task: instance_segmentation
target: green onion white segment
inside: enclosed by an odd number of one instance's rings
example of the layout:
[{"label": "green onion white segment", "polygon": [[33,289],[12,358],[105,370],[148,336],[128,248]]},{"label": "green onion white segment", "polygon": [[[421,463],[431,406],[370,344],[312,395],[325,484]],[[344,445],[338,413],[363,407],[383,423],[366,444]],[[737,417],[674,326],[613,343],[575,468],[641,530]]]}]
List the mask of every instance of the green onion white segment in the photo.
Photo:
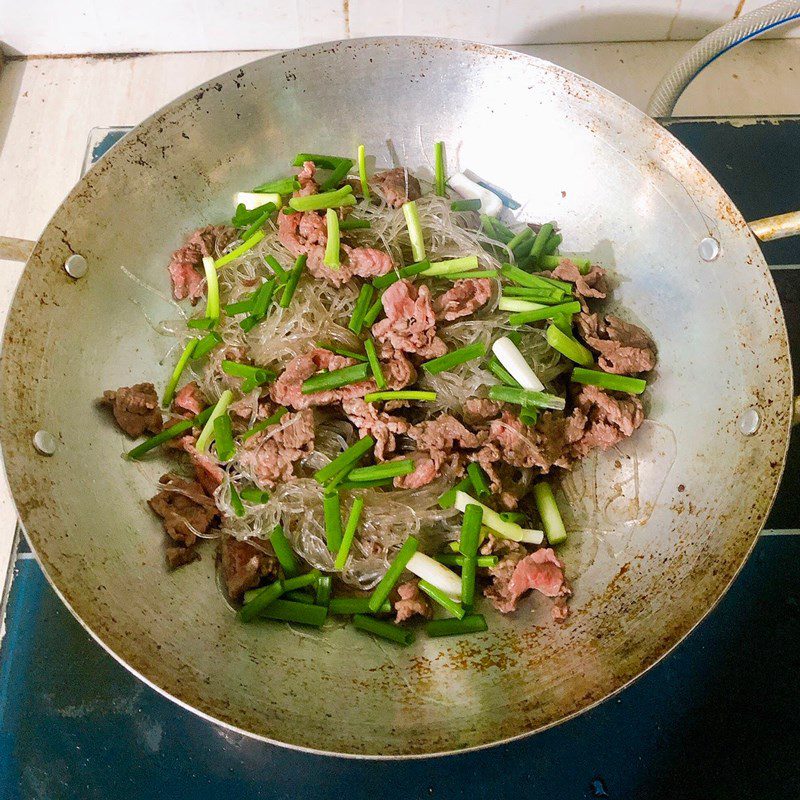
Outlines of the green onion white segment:
[{"label": "green onion white segment", "polygon": [[498,513],[479,502],[465,492],[456,491],[454,506],[463,513],[469,503],[481,506],[483,513],[482,524],[502,537],[514,541],[540,545],[544,539],[543,531],[535,529],[525,529],[517,524],[503,520]]},{"label": "green onion white segment", "polygon": [[[456,600],[461,600],[461,578],[455,573],[431,557],[416,551],[406,565],[406,569],[415,575],[431,584]],[[470,498],[473,503],[476,502]]]},{"label": "green onion white segment", "polygon": [[265,205],[268,203],[274,203],[278,209],[282,206],[281,194],[265,193],[243,192],[237,192],[235,199],[235,205],[243,204],[246,210],[250,211]]},{"label": "green onion white segment", "polygon": [[512,340],[507,337],[500,337],[492,344],[492,351],[502,365],[523,388],[532,391],[544,391],[544,386],[534,372]]}]

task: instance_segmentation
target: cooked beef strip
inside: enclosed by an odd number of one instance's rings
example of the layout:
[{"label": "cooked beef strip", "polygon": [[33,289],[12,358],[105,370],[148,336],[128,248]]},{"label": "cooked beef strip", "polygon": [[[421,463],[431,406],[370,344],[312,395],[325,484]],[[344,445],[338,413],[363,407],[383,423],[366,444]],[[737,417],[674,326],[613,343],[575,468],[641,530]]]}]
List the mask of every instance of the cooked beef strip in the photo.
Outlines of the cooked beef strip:
[{"label": "cooked beef strip", "polygon": [[316,168],[315,164],[310,161],[306,161],[297,175],[297,179],[300,184],[300,189],[293,194],[296,196],[306,196],[318,193],[318,186],[315,180]]},{"label": "cooked beef strip", "polygon": [[471,397],[464,402],[462,410],[462,416],[466,424],[474,426],[481,426],[500,416],[503,409],[502,403],[485,398]]},{"label": "cooked beef strip", "polygon": [[150,508],[162,519],[166,533],[175,541],[187,546],[194,544],[197,533],[204,534],[218,521],[219,513],[212,498],[208,496],[198,482],[186,480],[168,472],[158,480],[164,487],[160,492],[148,501]]},{"label": "cooked beef strip", "polygon": [[234,600],[240,600],[247,590],[257,587],[264,578],[274,579],[278,577],[278,560],[260,548],[267,547],[267,541],[255,538],[249,541],[239,540],[231,536],[224,536],[219,539],[218,554],[220,559],[222,574],[229,597]]},{"label": "cooked beef strip", "polygon": [[169,570],[174,570],[181,566],[200,560],[201,556],[195,545],[186,547],[180,546],[167,547],[166,551],[166,558]]},{"label": "cooked beef strip", "polygon": [[408,201],[418,199],[421,195],[421,189],[419,181],[404,167],[395,168],[375,173],[370,180],[370,185],[385,201],[391,208],[399,208]]},{"label": "cooked beef strip", "polygon": [[574,291],[582,306],[584,311],[588,311],[587,298],[605,299],[607,291],[605,278],[606,271],[597,265],[591,265],[590,271],[586,275],[582,275],[578,267],[571,261],[565,260],[551,273],[553,278],[573,283],[575,287]]},{"label": "cooked beef strip", "polygon": [[226,246],[236,238],[236,229],[226,225],[213,226],[209,225],[195,231],[188,236],[184,245],[172,254],[168,269],[171,278],[174,298],[178,300],[189,298],[194,305],[203,294],[204,280],[202,268],[202,260],[204,256],[219,257]]},{"label": "cooked beef strip", "polygon": [[458,279],[453,286],[435,299],[433,305],[437,320],[451,321],[472,314],[488,302],[492,294],[492,281],[486,277],[478,279]]},{"label": "cooked beef strip", "polygon": [[177,413],[187,413],[193,416],[202,412],[207,404],[203,395],[196,381],[191,381],[182,387],[177,393],[172,404],[172,410]]},{"label": "cooked beef strip", "polygon": [[426,596],[419,589],[417,578],[400,584],[396,586],[397,599],[393,601],[393,607],[396,613],[395,623],[399,624],[418,614],[425,619],[430,619],[432,615],[432,609]]},{"label": "cooked beef strip", "polygon": [[644,419],[644,412],[641,400],[637,396],[618,393],[610,393],[598,387],[585,385],[580,387],[574,397],[575,409],[572,415],[584,418],[586,422],[582,435],[570,445],[569,458],[573,460],[584,458],[595,446],[605,451],[628,437],[641,425]]},{"label": "cooked beef strip", "polygon": [[655,345],[646,332],[641,328],[631,323],[627,323],[615,316],[609,315],[602,319],[599,314],[580,313],[577,317],[577,325],[580,336],[595,353],[599,354],[598,364],[605,372],[627,375],[650,371],[655,367],[656,359]]},{"label": "cooked beef strip", "polygon": [[358,430],[360,438],[370,435],[376,440],[374,451],[376,461],[383,461],[387,454],[393,453],[396,447],[396,435],[405,434],[410,427],[410,423],[401,417],[396,417],[378,410],[376,404],[366,402],[360,398],[351,398],[342,400],[342,409]]},{"label": "cooked beef strip", "polygon": [[146,382],[137,384],[131,387],[121,387],[115,391],[105,391],[100,403],[112,409],[114,417],[119,427],[132,438],[136,438],[149,432],[154,434],[161,431],[163,424],[162,416],[159,406],[158,396],[152,383]]}]

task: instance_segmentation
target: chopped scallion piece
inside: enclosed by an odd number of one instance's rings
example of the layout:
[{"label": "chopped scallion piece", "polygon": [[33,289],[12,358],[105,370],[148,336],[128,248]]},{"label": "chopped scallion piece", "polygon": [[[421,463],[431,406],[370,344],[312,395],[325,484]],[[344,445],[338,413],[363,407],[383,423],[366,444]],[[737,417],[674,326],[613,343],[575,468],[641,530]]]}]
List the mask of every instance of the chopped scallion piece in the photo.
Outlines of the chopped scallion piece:
[{"label": "chopped scallion piece", "polygon": [[285,414],[288,413],[288,409],[284,407],[279,407],[269,418],[260,421],[253,425],[254,426],[241,435],[242,442],[273,425],[278,423]]},{"label": "chopped scallion piece", "polygon": [[364,498],[359,496],[354,499],[348,518],[343,536],[334,563],[334,569],[338,571],[344,569],[360,519],[364,505]]},{"label": "chopped scallion piece", "polygon": [[284,286],[279,303],[280,308],[287,308],[289,305],[295,292],[307,260],[307,254],[301,254],[297,258],[286,283]]},{"label": "chopped scallion piece", "polygon": [[263,230],[258,230],[251,236],[235,249],[219,258],[214,263],[216,269],[219,269],[242,255],[251,249],[263,239],[266,235]]},{"label": "chopped scallion piece", "polygon": [[319,605],[302,603],[279,599],[274,601],[261,611],[259,617],[307,625],[315,627],[321,627],[327,617],[327,607]]},{"label": "chopped scallion piece", "polygon": [[535,239],[535,235],[531,228],[526,225],[523,229],[516,234],[514,236],[507,244],[510,249],[517,255],[519,251],[520,246],[531,240]]},{"label": "chopped scallion piece", "polygon": [[335,389],[367,379],[370,373],[370,367],[368,363],[361,363],[332,371],[319,373],[305,380],[301,386],[301,394],[308,394]]},{"label": "chopped scallion piece", "polygon": [[314,604],[314,597],[302,590],[294,590],[285,593],[282,597],[286,600],[306,604]]},{"label": "chopped scallion piece", "polygon": [[478,270],[474,271],[449,273],[438,277],[454,281],[464,279],[473,279],[486,278],[499,279],[500,273],[496,270]]},{"label": "chopped scallion piece", "polygon": [[139,458],[149,451],[195,427],[201,427],[207,420],[213,411],[213,407],[209,407],[192,419],[185,419],[167,428],[133,448],[124,457],[129,460],[135,460]]},{"label": "chopped scallion piece", "polygon": [[531,302],[547,305],[555,305],[564,302],[566,296],[564,291],[555,287],[537,288],[514,286],[505,286],[503,289],[503,299],[522,299]]},{"label": "chopped scallion piece", "polygon": [[187,320],[187,328],[197,330],[210,330],[217,324],[217,320],[206,317],[198,318]]},{"label": "chopped scallion piece", "polygon": [[[465,556],[454,553],[446,553],[435,556],[435,559],[446,566],[453,567],[455,566],[462,567],[467,559]],[[491,568],[495,566],[499,563],[499,557],[495,555],[487,556],[476,556],[476,566],[479,568]]]},{"label": "chopped scallion piece", "polygon": [[426,554],[415,552],[405,567],[412,573],[436,587],[454,599],[460,600],[461,594],[461,584],[459,576]]},{"label": "chopped scallion piece", "polygon": [[276,556],[287,578],[292,578],[299,574],[299,565],[294,553],[293,549],[281,525],[279,524],[274,527],[269,537]]},{"label": "chopped scallion piece", "polygon": [[365,362],[368,360],[366,355],[358,353],[354,351],[334,345],[317,342],[316,346],[342,356],[354,359],[358,361]]},{"label": "chopped scallion piece", "polygon": [[191,339],[185,347],[176,365],[166,386],[162,400],[162,405],[167,408],[171,403],[174,397],[177,384],[183,372],[196,348],[198,343],[198,339]]},{"label": "chopped scallion piece", "polygon": [[544,390],[544,385],[527,362],[517,346],[509,337],[504,336],[497,339],[492,346],[493,353],[504,367],[521,387],[528,390],[540,392]]},{"label": "chopped scallion piece", "polygon": [[583,366],[587,367],[593,365],[593,357],[590,351],[571,336],[560,329],[555,324],[551,324],[548,328],[546,334],[546,338],[549,345],[567,358]]},{"label": "chopped scallion piece", "polygon": [[537,278],[541,281],[548,285],[562,290],[566,294],[572,295],[574,288],[573,284],[568,282],[553,278],[549,276],[542,275],[538,275]]},{"label": "chopped scallion piece", "polygon": [[549,483],[541,481],[533,485],[533,492],[538,512],[549,544],[554,545],[559,544],[566,540],[567,536],[566,530],[551,487]]},{"label": "chopped scallion piece", "polygon": [[367,229],[371,228],[371,221],[364,219],[359,219],[351,216],[339,221],[339,227],[340,231]]},{"label": "chopped scallion piece", "polygon": [[284,591],[284,586],[283,581],[279,580],[261,589],[246,602],[238,612],[237,616],[241,622],[249,622],[259,616],[266,608],[277,600]]},{"label": "chopped scallion piece", "polygon": [[537,264],[543,254],[546,245],[554,230],[552,223],[545,223],[540,228],[537,234],[529,255],[530,259]]},{"label": "chopped scallion piece", "polygon": [[377,613],[387,600],[392,589],[396,584],[411,558],[417,552],[418,540],[413,536],[409,536],[396,555],[385,574],[375,588],[369,599],[369,608],[372,613]]},{"label": "chopped scallion piece", "polygon": [[488,482],[485,474],[477,462],[471,462],[467,468],[467,472],[473,486],[475,494],[478,498],[486,497],[491,495],[491,488]]},{"label": "chopped scallion piece", "polygon": [[[250,210],[244,202],[239,202],[236,207],[234,215],[230,223],[237,228],[246,228],[260,216],[262,212],[261,208],[257,205]],[[269,198],[264,198],[264,203],[269,202]]]},{"label": "chopped scallion piece", "polygon": [[381,368],[380,362],[378,358],[374,342],[372,339],[367,339],[364,344],[368,359],[369,364],[378,389],[384,389],[387,384]]},{"label": "chopped scallion piece", "polygon": [[515,234],[510,229],[498,220],[482,213],[481,218],[481,226],[483,231],[490,237],[504,244],[509,243]]},{"label": "chopped scallion piece", "polygon": [[225,413],[217,417],[214,421],[214,434],[217,456],[221,462],[228,462],[235,454],[236,450],[233,438],[232,427],[232,423],[229,415]]},{"label": "chopped scallion piece", "polygon": [[323,500],[324,522],[327,546],[330,552],[337,553],[341,545],[342,537],[340,498],[338,492],[324,493]]},{"label": "chopped scallion piece", "polygon": [[446,196],[446,177],[444,151],[444,143],[441,141],[437,141],[434,146],[435,180],[435,194],[441,197]]},{"label": "chopped scallion piece", "polygon": [[259,385],[275,378],[275,373],[263,368],[242,364],[226,359],[221,362],[222,371],[231,376],[252,379]]},{"label": "chopped scallion piece", "polygon": [[422,274],[427,277],[442,276],[455,272],[466,272],[476,270],[479,265],[477,255],[451,259],[444,261],[436,262],[432,262],[428,268]]},{"label": "chopped scallion piece", "polygon": [[[473,557],[477,555],[480,534],[483,516],[483,509],[481,505],[477,503],[471,503],[465,506],[459,542],[459,552],[466,557]],[[488,485],[483,481],[488,494]],[[473,486],[477,487],[476,483],[473,479]],[[473,462],[470,466],[477,465]],[[470,478],[474,477],[471,472]]]},{"label": "chopped scallion piece", "polygon": [[294,191],[300,189],[300,184],[297,179],[293,177],[280,179],[270,182],[263,183],[251,191],[257,193],[273,193],[283,195],[290,194]]},{"label": "chopped scallion piece", "polygon": [[515,387],[496,385],[489,388],[489,395],[490,399],[502,402],[507,402],[525,407],[551,409],[563,411],[565,407],[565,399],[554,395],[539,391],[533,391]]},{"label": "chopped scallion piece", "polygon": [[533,427],[537,423],[538,417],[538,410],[523,407],[520,411],[519,416],[520,421],[527,426]]},{"label": "chopped scallion piece", "polygon": [[410,201],[403,204],[402,208],[409,234],[413,258],[418,262],[423,260],[426,256],[423,233],[416,203],[416,201]]},{"label": "chopped scallion piece", "polygon": [[214,424],[216,419],[226,413],[229,406],[234,396],[230,390],[225,390],[221,395],[199,436],[196,443],[196,449],[201,453],[207,452],[209,446],[214,436]]},{"label": "chopped scallion piece", "polygon": [[412,459],[400,459],[370,466],[357,468],[350,471],[347,477],[349,481],[356,482],[369,481],[395,477],[409,474],[414,471],[414,463]]},{"label": "chopped scallion piece", "polygon": [[579,301],[571,302],[513,314],[508,318],[509,324],[516,326],[549,319],[559,315],[565,314],[569,315],[580,312],[581,306]]},{"label": "chopped scallion piece", "polygon": [[439,497],[437,502],[442,509],[445,509],[453,507],[456,497],[456,492],[467,492],[473,489],[472,481],[470,477],[466,477],[450,489],[445,492]]},{"label": "chopped scallion piece", "polygon": [[272,270],[279,283],[284,282],[288,274],[287,270],[282,267],[275,257],[271,253],[264,256],[265,262]]},{"label": "chopped scallion piece", "polygon": [[352,316],[348,324],[348,329],[354,333],[359,334],[363,326],[364,318],[370,306],[375,289],[373,285],[365,283],[361,288],[356,302]]},{"label": "chopped scallion piece", "polygon": [[466,613],[460,602],[455,600],[443,591],[422,578],[419,582],[419,588],[432,599],[452,614],[456,619],[461,619]]},{"label": "chopped scallion piece", "polygon": [[499,514],[463,492],[457,492],[454,506],[464,513],[468,505],[475,504],[480,505],[483,512],[482,521],[485,526],[504,538],[519,542],[526,542],[534,544],[539,544],[543,541],[544,535],[542,531],[531,529],[526,529],[514,523],[503,520]]},{"label": "chopped scallion piece", "polygon": [[316,194],[298,197],[292,197],[289,201],[289,205],[292,210],[300,212],[305,211],[320,210],[352,205],[356,205],[356,200],[352,193],[352,188],[349,184],[335,191],[323,192]]},{"label": "chopped scallion piece", "polygon": [[541,269],[550,270],[556,269],[560,265],[566,262],[572,262],[578,269],[581,274],[587,274],[591,268],[591,260],[587,258],[572,256],[564,256],[544,255],[540,260]]},{"label": "chopped scallion piece", "polygon": [[207,287],[206,317],[211,319],[218,320],[220,316],[220,299],[217,272],[213,258],[207,256],[202,259],[206,279]]},{"label": "chopped scallion piece", "polygon": [[353,618],[353,624],[355,628],[394,642],[403,646],[407,646],[413,643],[414,639],[414,633],[410,630],[398,626],[392,623],[378,620],[366,615],[356,614]]},{"label": "chopped scallion piece", "polygon": [[543,256],[553,254],[557,249],[563,240],[562,234],[557,233],[553,233],[549,238],[543,250]]},{"label": "chopped scallion piece", "polygon": [[262,490],[255,487],[248,487],[241,490],[240,497],[247,502],[256,505],[264,505],[269,501],[270,495],[268,491]]},{"label": "chopped scallion piece", "polygon": [[614,391],[624,392],[637,395],[643,393],[647,385],[646,380],[621,375],[611,374],[597,370],[593,370],[576,367],[572,371],[571,380],[576,383],[597,386]]},{"label": "chopped scallion piece", "polygon": [[369,393],[363,398],[367,402],[373,402],[399,400],[426,401],[432,402],[436,400],[437,393],[433,391],[407,390],[398,390],[396,391],[382,391]]},{"label": "chopped scallion piece", "polygon": [[465,363],[476,358],[483,357],[486,353],[485,345],[481,343],[475,343],[454,350],[442,356],[423,363],[422,368],[429,374],[437,374],[442,372],[451,370],[458,365]]},{"label": "chopped scallion piece", "polygon": [[426,624],[426,633],[431,637],[437,637],[475,633],[482,632],[488,630],[488,626],[483,615],[479,614],[465,615],[462,619],[452,618],[433,620]]},{"label": "chopped scallion piece", "polygon": [[469,199],[467,200],[456,200],[451,203],[451,211],[457,212],[476,211],[480,211],[481,205],[481,199]]},{"label": "chopped scallion piece", "polygon": [[461,596],[464,609],[468,610],[472,610],[474,603],[476,585],[477,569],[477,556],[471,556],[469,557],[464,557],[464,563],[462,564],[461,581]]},{"label": "chopped scallion piece", "polygon": [[315,585],[320,575],[320,571],[316,569],[313,569],[309,572],[301,575],[297,575],[284,580],[284,591],[286,592],[304,588]]},{"label": "chopped scallion piece", "polygon": [[[329,609],[329,613],[339,615],[367,614],[371,614],[368,597],[343,597],[330,599]],[[376,613],[382,613],[386,614],[391,613],[392,607],[390,602],[386,601]]]},{"label": "chopped scallion piece", "polygon": [[348,470],[373,448],[375,444],[375,439],[368,435],[349,447],[335,458],[331,462],[314,473],[315,480],[322,484],[342,472]]},{"label": "chopped scallion piece", "polygon": [[544,304],[515,297],[508,297],[502,296],[497,304],[500,311],[513,312],[521,312],[537,310],[548,307]]},{"label": "chopped scallion piece", "polygon": [[332,578],[328,575],[321,575],[317,581],[315,599],[314,601],[316,605],[328,606],[330,602],[332,585]]},{"label": "chopped scallion piece", "polygon": [[337,213],[333,208],[328,208],[326,212],[327,241],[323,259],[324,264],[334,270],[340,269],[340,245],[339,218]]},{"label": "chopped scallion piece", "polygon": [[235,487],[231,482],[230,489],[230,503],[237,517],[243,517],[245,513],[245,510],[240,497]]},{"label": "chopped scallion piece", "polygon": [[365,146],[362,144],[358,146],[357,156],[359,175],[363,197],[368,200],[370,196],[366,164],[366,155]]},{"label": "chopped scallion piece", "polygon": [[499,361],[496,356],[492,356],[487,363],[488,370],[503,383],[508,386],[519,387],[520,385],[518,381],[511,375]]},{"label": "chopped scallion piece", "polygon": [[372,282],[374,287],[378,290],[383,290],[398,280],[412,277],[419,274],[424,274],[431,265],[429,260],[423,259],[422,261],[403,267],[398,270],[394,270],[384,275],[376,277]]},{"label": "chopped scallion piece", "polygon": [[364,317],[363,324],[368,327],[372,326],[383,309],[381,296],[379,296],[370,307],[367,311]]},{"label": "chopped scallion piece", "polygon": [[244,313],[251,314],[255,293],[253,293],[245,299],[233,303],[227,304],[224,308],[226,315],[233,316]]},{"label": "chopped scallion piece", "polygon": [[260,216],[243,232],[241,238],[245,242],[251,238],[267,221],[272,214],[277,210],[277,206],[273,203],[268,203],[258,208],[261,212]]},{"label": "chopped scallion piece", "polygon": [[393,484],[393,478],[385,478],[383,479],[377,479],[373,480],[356,482],[344,479],[338,484],[339,488],[344,489],[350,489],[350,490],[392,486]]}]

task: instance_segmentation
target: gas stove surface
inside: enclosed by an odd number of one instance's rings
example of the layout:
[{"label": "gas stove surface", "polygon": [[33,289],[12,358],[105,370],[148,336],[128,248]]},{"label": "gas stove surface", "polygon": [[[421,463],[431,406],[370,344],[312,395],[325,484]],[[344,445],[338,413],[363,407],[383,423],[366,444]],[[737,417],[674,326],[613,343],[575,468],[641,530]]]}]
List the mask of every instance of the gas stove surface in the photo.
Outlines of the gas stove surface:
[{"label": "gas stove surface", "polygon": [[[159,798],[198,797],[328,798],[341,794],[351,798],[547,797],[551,800],[602,797],[621,799],[796,796],[800,782],[800,763],[796,754],[796,718],[800,703],[800,577],[800,506],[794,496],[800,465],[800,443],[794,434],[782,487],[756,550],[722,602],[682,644],[634,684],[609,701],[556,728],[512,744],[460,756],[399,762],[368,762],[309,755],[254,741],[207,722],[174,704],[132,676],[89,637],[53,593],[24,542],[20,540],[6,601],[6,634],[0,645],[0,798]],[[694,152],[723,185],[748,220],[800,208],[800,119],[670,120],[664,124]],[[785,310],[797,375],[800,340],[800,237],[763,246]],[[116,142],[127,128],[93,130],[87,151],[86,167]]]}]

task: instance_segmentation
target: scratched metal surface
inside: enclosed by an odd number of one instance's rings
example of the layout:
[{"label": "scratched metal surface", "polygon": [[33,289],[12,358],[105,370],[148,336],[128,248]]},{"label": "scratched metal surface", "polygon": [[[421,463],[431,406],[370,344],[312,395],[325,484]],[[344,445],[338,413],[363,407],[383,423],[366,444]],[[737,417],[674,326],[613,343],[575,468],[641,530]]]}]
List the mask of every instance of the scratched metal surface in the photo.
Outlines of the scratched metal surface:
[{"label": "scratched metal surface", "polygon": [[[203,713],[261,736],[304,747],[356,754],[421,754],[471,747],[524,734],[576,713],[621,687],[681,640],[723,592],[749,551],[765,516],[782,466],[792,396],[785,333],[772,281],[742,219],[709,175],[652,120],[584,80],[535,59],[481,46],[413,39],[312,48],[267,60],[227,75],[166,108],[128,137],[91,171],[57,215],[35,252],[12,310],[4,347],[3,442],[11,482],[25,524],[49,576],[72,608],[101,641],[153,684]],[[585,537],[573,536],[564,555],[575,587],[574,614],[565,626],[545,625],[542,613],[493,620],[489,634],[446,644],[423,640],[405,652],[387,650],[347,628],[332,632],[322,642],[292,637],[278,626],[237,626],[214,591],[211,559],[165,578],[158,525],[141,504],[161,469],[156,462],[135,470],[118,458],[122,442],[91,405],[103,388],[151,374],[161,344],[147,330],[117,270],[121,262],[153,284],[163,281],[163,265],[181,230],[226,214],[228,195],[259,171],[278,174],[298,141],[314,140],[316,149],[351,151],[362,136],[371,152],[382,152],[388,130],[398,153],[413,168],[424,162],[423,141],[462,139],[460,159],[528,201],[531,217],[559,219],[573,247],[591,249],[621,277],[614,299],[636,313],[660,343],[661,365],[649,397],[652,422],[640,437],[645,493],[619,508],[607,503]],[[44,423],[62,440],[57,455],[45,462],[30,452],[30,431]],[[315,107],[318,121],[331,117],[343,102],[369,104],[370,114],[349,114],[339,127],[310,130],[306,107]],[[73,285],[58,267],[71,248],[82,251],[92,264],[87,279]],[[761,408],[763,423],[757,435],[746,439],[737,434],[736,419],[751,404]],[[720,239],[723,256],[711,266],[699,260],[696,242],[710,231]],[[555,156],[519,167],[506,153],[537,150]],[[430,110],[423,131],[417,126],[419,104]],[[504,130],[506,148],[495,147],[495,130]],[[153,297],[145,307],[157,316]],[[570,486],[579,495],[579,475]]]},{"label": "scratched metal surface", "polygon": [[[763,536],[747,565],[717,609],[672,654],[616,698],[552,730],[512,744],[462,756],[402,763],[363,763],[297,753],[239,736],[203,721],[144,686],[102,650],[75,621],[48,586],[35,562],[26,556],[19,560],[6,620],[8,633],[0,648],[0,797],[4,800],[39,798],[161,798],[200,797],[327,798],[343,792],[356,800],[378,796],[411,798],[546,797],[554,800],[605,797],[628,800],[663,798],[795,796],[800,780],[800,765],[794,752],[800,683],[792,678],[800,661],[800,536]],[[786,177],[786,188],[778,198],[789,207],[800,207],[800,164],[792,157],[800,137],[800,121],[782,121],[780,125],[739,126],[683,122],[670,127],[720,179],[740,208]],[[800,508],[796,502],[797,446],[793,441],[787,470],[767,526],[800,529]],[[773,272],[788,322],[796,373],[800,352],[800,270]],[[800,239],[784,243],[791,248],[771,263],[800,264]],[[774,153],[774,159],[755,168],[750,153]],[[108,146],[115,138],[99,137],[92,141]]]}]

